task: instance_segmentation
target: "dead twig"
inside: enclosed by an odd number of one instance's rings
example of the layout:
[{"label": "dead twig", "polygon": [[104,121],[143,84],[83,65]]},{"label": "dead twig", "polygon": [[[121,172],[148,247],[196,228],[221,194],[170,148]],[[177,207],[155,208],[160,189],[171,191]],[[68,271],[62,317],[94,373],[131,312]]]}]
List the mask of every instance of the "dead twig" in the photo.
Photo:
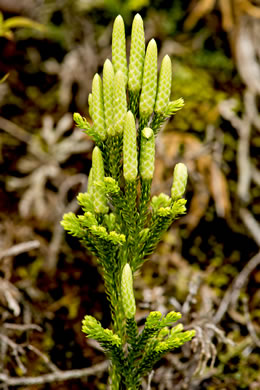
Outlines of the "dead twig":
[{"label": "dead twig", "polygon": [[255,241],[259,246],[260,248],[260,226],[251,213],[245,208],[241,208],[239,211],[239,214],[244,224],[247,228],[251,234]]},{"label": "dead twig", "polygon": [[252,165],[251,167],[252,173],[252,179],[255,184],[260,187],[260,172],[257,168]]},{"label": "dead twig", "polygon": [[23,331],[34,330],[41,332],[42,332],[43,329],[38,325],[36,324],[18,324],[8,323],[4,323],[3,326],[6,329],[15,330],[25,332]]},{"label": "dead twig", "polygon": [[19,140],[28,144],[29,142],[30,144],[31,138],[33,136],[26,131],[25,130],[14,123],[2,117],[0,117],[0,128],[15,138]]},{"label": "dead twig", "polygon": [[5,335],[0,333],[0,339],[1,343],[5,344],[12,350],[12,354],[11,354],[14,358],[18,366],[23,374],[25,374],[27,371],[26,367],[25,367],[20,358],[19,354],[24,355],[25,353],[25,351],[23,347],[12,341],[9,337]]},{"label": "dead twig", "polygon": [[108,369],[109,364],[108,360],[90,367],[81,369],[77,369],[64,371],[60,371],[42,375],[35,377],[21,377],[17,378],[11,377],[5,374],[0,374],[0,381],[2,381],[4,386],[21,386],[40,385],[48,383],[65,381],[73,379],[77,379],[90,376],[91,375],[98,375],[104,372]]},{"label": "dead twig", "polygon": [[226,120],[230,121],[231,125],[236,129],[239,137],[238,140],[237,164],[238,168],[238,176],[237,193],[239,198],[244,202],[249,202],[249,191],[251,180],[251,170],[250,155],[249,151],[250,147],[250,135],[251,131],[252,117],[253,113],[250,107],[254,96],[253,92],[247,90],[244,95],[244,99],[246,110],[244,114],[242,119],[237,116],[233,109],[234,109],[236,103],[234,99],[223,101],[219,104],[219,109],[221,114]]},{"label": "dead twig", "polygon": [[256,93],[260,93],[260,70],[259,63],[257,57],[257,53],[256,48],[252,39],[252,30],[253,21],[251,16],[244,15],[241,17],[237,33],[236,46],[236,56],[237,64],[240,75],[246,84],[250,89]]},{"label": "dead twig", "polygon": [[182,307],[182,311],[183,315],[191,311],[190,310],[192,304],[196,303],[196,299],[195,296],[197,295],[199,288],[201,284],[201,279],[199,275],[197,273],[191,280],[189,284],[189,293]]},{"label": "dead twig", "polygon": [[230,287],[226,292],[213,319],[214,323],[216,324],[220,322],[225,314],[229,308],[232,303],[234,307],[237,303],[241,290],[245,285],[251,272],[260,264],[260,251],[254,256],[252,257],[243,269],[237,276]]},{"label": "dead twig", "polygon": [[154,370],[152,370],[150,374],[148,376],[148,381],[146,390],[151,390],[151,385],[152,379],[154,375]]},{"label": "dead twig", "polygon": [[8,305],[7,306],[13,313],[15,317],[19,316],[19,315],[21,311],[19,303],[21,299],[21,294],[19,290],[10,282],[6,279],[0,278],[0,300],[5,302],[3,303]]},{"label": "dead twig", "polygon": [[256,333],[255,329],[251,320],[248,305],[248,300],[245,296],[242,300],[243,304],[244,314],[245,312],[246,325],[250,335],[256,346],[260,348],[260,340]]},{"label": "dead twig", "polygon": [[0,334],[0,339],[1,339],[3,343],[7,344],[12,350],[16,350],[20,353],[23,354],[25,352],[22,346],[19,345],[14,342],[7,336],[1,333]]},{"label": "dead twig", "polygon": [[46,365],[50,370],[50,371],[55,372],[60,372],[61,370],[44,354],[37,348],[34,346],[30,344],[26,346],[27,348],[28,349],[32,351],[43,360]]},{"label": "dead twig", "polygon": [[16,256],[22,253],[27,252],[33,249],[36,249],[40,247],[40,242],[36,240],[34,240],[32,241],[25,242],[12,246],[12,247],[2,251],[0,254],[0,260],[5,257],[10,256]]}]

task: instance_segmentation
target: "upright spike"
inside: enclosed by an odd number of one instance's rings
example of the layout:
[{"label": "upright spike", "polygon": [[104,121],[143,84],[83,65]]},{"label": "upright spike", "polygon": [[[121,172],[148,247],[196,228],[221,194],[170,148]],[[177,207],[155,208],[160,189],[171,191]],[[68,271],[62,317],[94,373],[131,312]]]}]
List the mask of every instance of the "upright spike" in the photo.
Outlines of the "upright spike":
[{"label": "upright spike", "polygon": [[144,64],[143,81],[141,94],[140,99],[139,109],[141,117],[145,118],[149,118],[149,117],[153,112],[154,107],[157,88],[157,47],[156,43],[153,38],[149,43],[146,52]]},{"label": "upright spike", "polygon": [[172,66],[170,57],[167,55],[163,58],[162,62],[159,77],[158,88],[155,107],[155,112],[159,114],[164,114],[169,102],[171,92],[172,76]]},{"label": "upright spike", "polygon": [[130,58],[129,67],[129,72],[128,83],[129,91],[133,93],[137,93],[141,90],[142,82],[143,71],[145,52],[145,42],[143,22],[141,17],[138,13],[133,20],[131,38]]},{"label": "upright spike", "polygon": [[122,301],[125,314],[126,318],[129,319],[135,317],[136,307],[133,289],[133,281],[132,272],[129,264],[127,262],[124,267],[122,272],[121,285],[121,289]]},{"label": "upright spike", "polygon": [[141,137],[140,163],[139,169],[141,178],[144,180],[152,180],[153,178],[154,169],[155,149],[155,143],[153,130],[147,127],[142,130]]},{"label": "upright spike", "polygon": [[187,182],[188,175],[187,168],[184,163],[177,163],[174,169],[173,178],[173,182],[171,190],[171,196],[173,200],[177,200],[181,198],[183,195],[185,191]]},{"label": "upright spike", "polygon": [[94,127],[99,136],[100,136],[101,140],[105,140],[106,136],[105,122],[104,117],[103,97],[102,86],[102,82],[100,76],[97,74],[95,74],[92,84],[92,105],[91,109],[92,113],[92,118],[94,123]]},{"label": "upright spike", "polygon": [[103,87],[104,107],[105,121],[107,134],[110,135],[113,131],[113,109],[114,103],[113,105],[114,87],[114,71],[113,66],[110,60],[108,59],[107,59],[104,64],[103,71]]},{"label": "upright spike", "polygon": [[135,181],[138,173],[137,166],[137,156],[136,133],[135,120],[131,111],[128,111],[126,115],[124,124],[123,145],[123,173],[125,180],[130,182]]},{"label": "upright spike", "polygon": [[113,27],[112,38],[112,62],[116,73],[119,70],[121,70],[124,76],[124,84],[126,87],[127,79],[127,68],[126,49],[125,30],[123,18],[119,15],[118,15],[115,20]]}]

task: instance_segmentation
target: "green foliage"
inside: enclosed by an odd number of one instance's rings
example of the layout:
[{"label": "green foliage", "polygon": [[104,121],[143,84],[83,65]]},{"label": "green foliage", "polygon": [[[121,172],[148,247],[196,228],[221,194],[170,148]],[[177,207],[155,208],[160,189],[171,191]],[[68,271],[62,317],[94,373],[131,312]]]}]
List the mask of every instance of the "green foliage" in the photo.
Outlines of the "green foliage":
[{"label": "green foliage", "polygon": [[194,336],[194,331],[184,331],[182,326],[178,325],[170,330],[172,324],[181,318],[181,313],[171,312],[164,316],[159,312],[153,312],[148,315],[143,331],[139,334],[135,318],[136,306],[133,289],[133,277],[135,272],[155,249],[163,234],[175,220],[186,212],[184,194],[187,181],[187,170],[184,164],[180,163],[175,166],[171,197],[163,194],[151,198],[150,193],[154,170],[155,148],[155,137],[164,121],[183,106],[183,98],[170,102],[170,96],[172,75],[170,58],[165,55],[157,84],[157,48],[155,40],[151,40],[144,55],[144,35],[142,19],[138,14],[133,23],[129,73],[127,68],[123,18],[119,16],[115,19],[112,41],[112,63],[106,59],[103,70],[103,82],[97,73],[93,78],[92,92],[89,96],[89,111],[94,123],[93,127],[79,114],[73,115],[77,126],[82,128],[97,144],[93,151],[92,162],[87,192],[78,195],[78,200],[84,215],[65,214],[62,223],[65,230],[77,237],[90,252],[97,257],[98,264],[104,278],[105,288],[110,304],[113,323],[113,331],[104,328],[91,316],[86,316],[83,322],[83,330],[87,336],[98,340],[112,361],[111,381],[113,390],[124,388],[139,390],[142,376],[148,373],[164,353],[179,347]]},{"label": "green foliage", "polygon": [[138,335],[134,339],[130,344],[128,359],[128,364],[131,368],[128,373],[127,382],[128,386],[133,386],[133,388],[137,388],[141,377],[151,370],[155,363],[167,352],[182,345],[187,341],[191,340],[195,336],[195,331],[190,331],[182,332],[181,326],[179,326],[179,332],[170,332],[168,327],[181,318],[181,314],[176,312],[171,312],[164,316],[159,312],[150,312],[147,318],[143,331]]},{"label": "green foliage", "polygon": [[[79,127],[90,137],[94,140],[97,145],[100,145],[101,141],[101,138],[99,134],[95,131],[94,127],[90,125],[86,118],[82,117],[79,113],[74,113],[73,117],[77,127]],[[92,93],[91,96],[92,98]]]},{"label": "green foliage", "polygon": [[123,372],[124,362],[124,356],[122,348],[122,342],[118,335],[113,333],[110,329],[104,329],[98,321],[92,316],[86,315],[82,323],[82,331],[89,337],[99,342],[104,349],[110,357],[113,363],[120,367]]}]

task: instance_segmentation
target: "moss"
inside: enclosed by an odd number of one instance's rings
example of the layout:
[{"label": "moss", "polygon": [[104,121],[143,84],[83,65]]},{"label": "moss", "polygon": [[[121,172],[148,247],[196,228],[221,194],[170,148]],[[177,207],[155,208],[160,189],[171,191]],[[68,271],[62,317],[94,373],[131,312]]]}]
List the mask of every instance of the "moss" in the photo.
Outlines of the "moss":
[{"label": "moss", "polygon": [[197,133],[204,132],[208,123],[215,123],[219,117],[217,106],[220,101],[226,98],[226,93],[220,90],[216,90],[214,87],[214,80],[209,73],[202,69],[201,68],[189,66],[180,62],[174,63],[173,72],[173,98],[181,96],[184,98],[185,104],[184,108],[180,112],[174,119],[174,127],[176,130],[187,131],[193,131]]}]

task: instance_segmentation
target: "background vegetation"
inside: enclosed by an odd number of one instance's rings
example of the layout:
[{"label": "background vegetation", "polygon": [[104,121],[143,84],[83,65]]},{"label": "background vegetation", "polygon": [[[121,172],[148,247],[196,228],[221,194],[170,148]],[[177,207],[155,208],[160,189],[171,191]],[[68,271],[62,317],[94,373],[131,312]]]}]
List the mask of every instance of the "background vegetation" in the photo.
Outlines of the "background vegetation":
[{"label": "background vegetation", "polygon": [[174,63],[173,98],[183,97],[186,105],[167,125],[157,138],[157,158],[153,193],[170,192],[174,164],[181,161],[188,166],[190,179],[186,196],[188,200],[188,214],[171,228],[150,260],[145,265],[136,282],[137,318],[141,327],[149,310],[159,310],[164,313],[174,309],[183,312],[183,322],[197,330],[197,337],[181,350],[167,355],[143,385],[144,389],[260,389],[259,325],[260,303],[259,281],[260,243],[260,158],[260,2],[244,0],[174,0],[170,1],[126,0],[86,0],[0,0],[3,18],[0,22],[0,77],[8,76],[0,85],[0,308],[0,389],[106,389],[107,363],[98,347],[81,333],[81,321],[86,313],[101,319],[103,326],[109,326],[110,318],[102,281],[94,261],[72,237],[65,236],[60,221],[64,212],[77,211],[76,194],[86,188],[93,143],[73,125],[72,114],[76,111],[88,117],[88,98],[94,73],[99,72],[105,59],[111,56],[110,40],[113,20],[119,13],[124,17],[128,38],[134,13],[140,12],[145,22],[146,39],[155,38],[160,49],[159,62],[167,52]]}]

